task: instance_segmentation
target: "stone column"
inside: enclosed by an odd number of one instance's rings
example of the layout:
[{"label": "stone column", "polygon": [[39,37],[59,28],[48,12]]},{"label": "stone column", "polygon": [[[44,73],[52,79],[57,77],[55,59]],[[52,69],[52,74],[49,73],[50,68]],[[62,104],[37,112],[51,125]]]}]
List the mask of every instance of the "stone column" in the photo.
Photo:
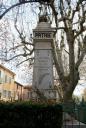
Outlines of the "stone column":
[{"label": "stone column", "polygon": [[48,20],[43,19],[43,16],[41,20],[39,20],[39,21],[36,28],[33,31],[33,35],[34,49],[35,47],[34,54],[34,60],[33,75],[33,87],[35,87],[41,91],[43,91],[45,96],[47,96],[47,98],[49,98],[51,94],[51,98],[54,94],[50,91],[53,90],[54,83],[53,72],[53,64],[52,49],[51,44],[53,41],[53,36],[54,32],[50,25],[47,21]]}]

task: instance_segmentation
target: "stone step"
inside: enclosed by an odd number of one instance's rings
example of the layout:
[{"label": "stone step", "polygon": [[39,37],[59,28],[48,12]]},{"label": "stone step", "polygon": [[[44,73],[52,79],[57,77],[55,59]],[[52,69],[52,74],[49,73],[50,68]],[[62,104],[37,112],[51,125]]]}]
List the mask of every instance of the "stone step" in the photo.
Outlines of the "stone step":
[{"label": "stone step", "polygon": [[61,128],[86,128],[86,124],[85,124],[81,122],[80,122],[73,117],[67,113],[63,113],[63,127]]},{"label": "stone step", "polygon": [[63,127],[61,128],[86,128],[86,125],[63,125]]}]

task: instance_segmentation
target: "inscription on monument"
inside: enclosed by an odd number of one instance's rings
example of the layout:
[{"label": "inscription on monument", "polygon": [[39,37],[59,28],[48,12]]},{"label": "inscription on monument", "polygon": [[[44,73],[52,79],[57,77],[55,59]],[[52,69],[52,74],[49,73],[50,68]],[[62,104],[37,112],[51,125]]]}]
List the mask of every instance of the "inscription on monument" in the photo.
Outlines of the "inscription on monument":
[{"label": "inscription on monument", "polygon": [[42,67],[48,67],[49,63],[48,57],[47,59],[41,58],[42,59],[38,60],[39,66]]},{"label": "inscription on monument", "polygon": [[51,33],[49,32],[50,33],[44,32],[35,32],[35,38],[51,38]]},{"label": "inscription on monument", "polygon": [[[34,64],[35,70],[34,74],[35,72],[34,76],[35,74],[35,81],[37,81],[37,82],[36,86],[41,89],[48,89],[52,87],[53,83],[53,70],[52,72],[53,68],[52,53],[52,51],[50,50],[36,50],[35,53],[35,59]],[[45,45],[46,47],[46,44]]]}]

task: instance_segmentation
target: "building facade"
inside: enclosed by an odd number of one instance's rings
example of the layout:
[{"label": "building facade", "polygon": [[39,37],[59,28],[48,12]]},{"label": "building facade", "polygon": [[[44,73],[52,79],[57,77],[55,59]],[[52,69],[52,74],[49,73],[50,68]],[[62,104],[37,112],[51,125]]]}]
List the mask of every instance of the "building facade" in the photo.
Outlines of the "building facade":
[{"label": "building facade", "polygon": [[32,86],[30,85],[26,85],[28,86],[24,86],[23,91],[23,100],[26,100],[24,101],[28,100],[32,100]]},{"label": "building facade", "polygon": [[16,101],[17,100],[18,101],[23,100],[23,90],[24,86],[21,84],[15,81],[15,78],[16,74],[7,68],[0,64],[0,100],[3,101]]},{"label": "building facade", "polygon": [[15,86],[14,85],[15,73],[10,70],[2,65],[0,63],[0,100],[9,101],[10,99],[10,101],[15,99]]},{"label": "building facade", "polygon": [[14,83],[15,89],[15,100],[16,100],[20,101],[24,99],[23,97],[24,87],[23,85],[15,81]]}]

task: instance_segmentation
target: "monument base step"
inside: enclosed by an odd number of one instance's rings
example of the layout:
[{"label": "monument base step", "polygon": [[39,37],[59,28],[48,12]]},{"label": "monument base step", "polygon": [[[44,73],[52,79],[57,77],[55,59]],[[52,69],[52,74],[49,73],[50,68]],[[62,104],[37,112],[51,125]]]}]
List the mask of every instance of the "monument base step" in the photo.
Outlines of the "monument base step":
[{"label": "monument base step", "polygon": [[86,125],[63,125],[63,127],[61,128],[86,128]]}]

